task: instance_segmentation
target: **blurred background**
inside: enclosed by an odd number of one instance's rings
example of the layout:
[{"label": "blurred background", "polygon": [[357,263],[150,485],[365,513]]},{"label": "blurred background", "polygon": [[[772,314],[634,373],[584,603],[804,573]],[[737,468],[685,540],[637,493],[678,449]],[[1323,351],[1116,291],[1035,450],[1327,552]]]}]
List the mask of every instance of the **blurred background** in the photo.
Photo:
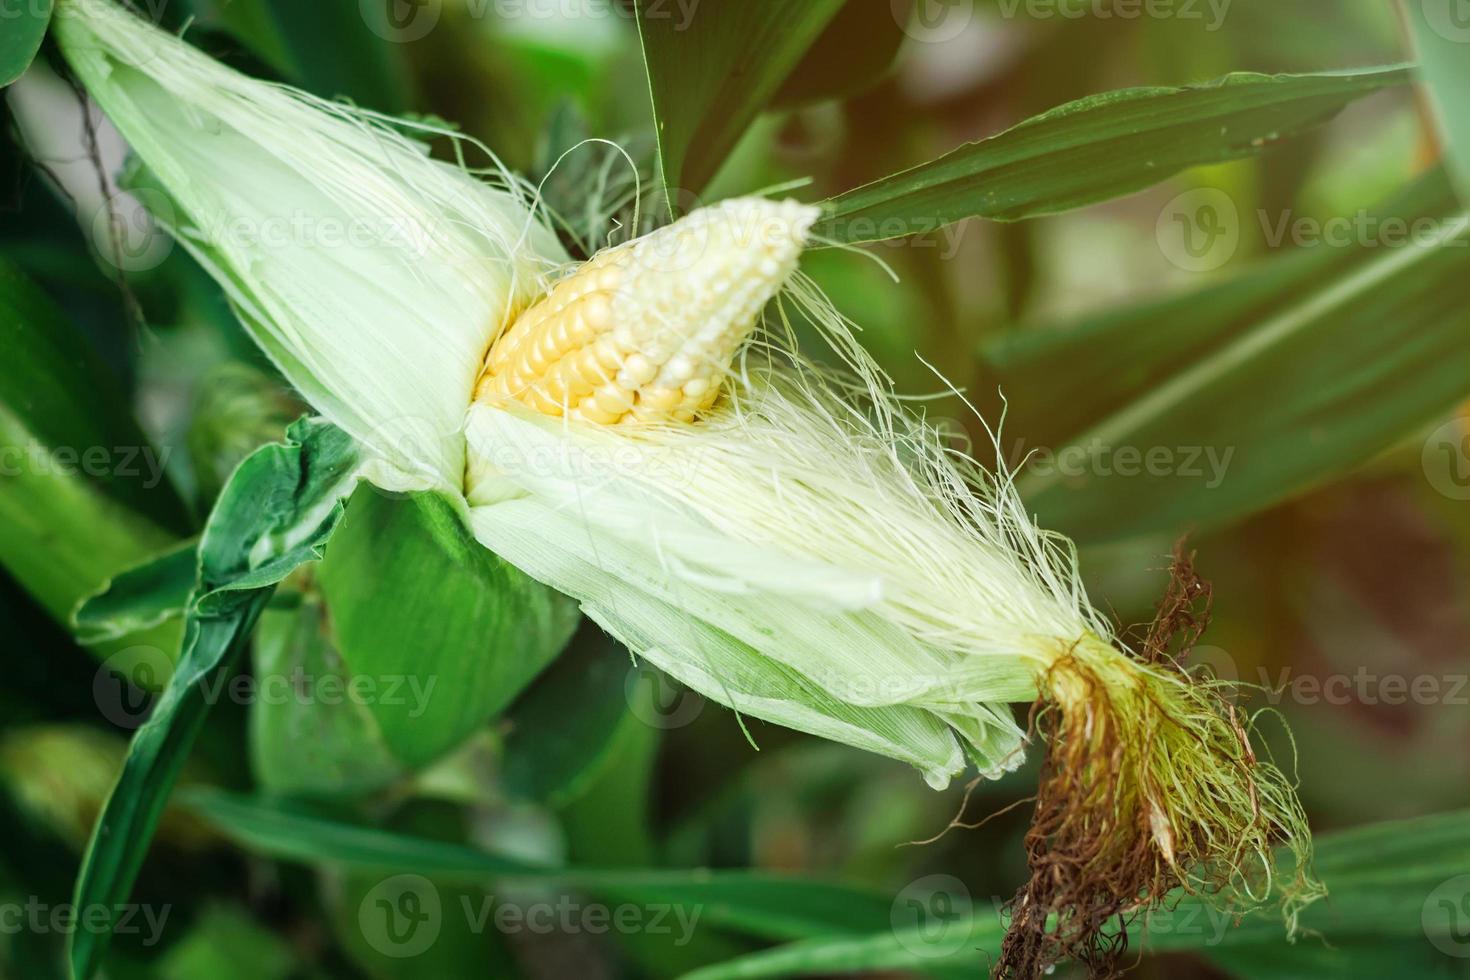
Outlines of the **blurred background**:
[{"label": "blurred background", "polygon": [[[1247,704],[1280,712],[1263,723],[1281,752],[1298,754],[1303,801],[1318,832],[1470,806],[1470,414],[1449,410],[1305,471],[1292,466],[1334,430],[1336,409],[1311,351],[1281,344],[1260,370],[1190,400],[1139,439],[1093,431],[1122,399],[1167,389],[1210,356],[1189,344],[1224,316],[1264,315],[1261,276],[1307,269],[1268,297],[1288,311],[1326,272],[1382,245],[1370,215],[1411,213],[1403,196],[1443,194],[1427,110],[1408,86],[1358,100],[1330,122],[1238,162],[1191,171],[1119,201],[1013,224],[975,220],[866,249],[812,251],[802,265],[863,328],[862,341],[908,394],[940,389],[934,370],[965,391],[992,423],[1006,410],[999,447],[1044,523],[1077,538],[1091,596],[1123,625],[1150,621],[1174,542],[1185,532],[1215,590],[1214,619],[1194,662],[1254,687]],[[413,744],[411,719],[328,717],[246,695],[215,707],[184,780],[324,798],[330,807],[396,830],[581,864],[770,869],[855,881],[892,897],[929,875],[949,875],[987,910],[1024,881],[1025,806],[922,847],[961,810],[964,786],[932,794],[908,767],[748,719],[756,752],[733,715],[639,666],[584,624],[572,647],[492,722]],[[1232,71],[1303,72],[1398,63],[1412,58],[1398,10],[1382,0],[1219,0],[1169,4],[1164,15],[1127,16],[1128,4],[868,0],[850,5],[701,196],[705,200],[808,181],[789,193],[817,200],[916,164],[1078,97],[1130,86],[1196,84]],[[159,548],[196,529],[233,465],[304,410],[243,334],[216,286],[136,208],[98,177],[124,162],[121,141],[83,107],[53,57],[43,57],[7,95],[0,177],[0,261],[32,282],[77,330],[70,363],[96,365],[87,383],[135,414],[141,438],[117,418],[105,446],[136,448],[138,476],[114,490],[144,513]],[[652,187],[651,115],[636,26],[625,6],[592,0],[443,0],[378,21],[356,0],[143,0],[200,48],[244,70],[385,111],[451,120],[567,209],[594,183],[613,199],[634,186],[629,161],[583,138],[616,140]],[[681,945],[659,936],[462,929],[453,915],[430,950],[405,959],[363,933],[357,912],[382,877],[271,861],[233,847],[184,811],[169,813],[138,887],[139,901],[172,908],[160,935],[120,935],[111,977],[670,976],[759,946],[714,928]],[[147,697],[115,680],[116,664],[148,664],[166,642],[135,637],[82,647],[61,621],[77,599],[141,556],[114,542],[105,506],[6,540],[0,594],[6,675],[0,702],[0,901],[65,903],[88,830]],[[337,667],[331,596],[308,569],[267,614],[253,652],[255,666],[301,662]],[[59,931],[0,925],[0,974],[20,978],[59,976]],[[1182,953],[1143,961],[1138,977],[1261,976],[1249,966]],[[1034,785],[1034,760],[1023,773],[976,788],[965,812],[973,821],[1025,799]],[[953,397],[934,408],[960,438],[988,448],[985,428]],[[27,557],[35,535],[75,536],[74,559]],[[1118,325],[1176,355],[1148,361],[1116,341]],[[839,93],[822,83],[836,64],[863,66]],[[1181,221],[1217,204],[1222,227]],[[1283,389],[1304,399],[1278,415]],[[1393,358],[1369,344],[1354,357]]]}]

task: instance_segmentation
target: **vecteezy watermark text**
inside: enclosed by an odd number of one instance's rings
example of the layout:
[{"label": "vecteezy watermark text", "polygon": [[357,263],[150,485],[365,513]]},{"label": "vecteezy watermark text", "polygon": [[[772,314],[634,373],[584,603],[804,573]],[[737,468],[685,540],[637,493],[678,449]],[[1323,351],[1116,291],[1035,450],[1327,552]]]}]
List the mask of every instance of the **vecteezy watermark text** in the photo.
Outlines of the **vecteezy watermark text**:
[{"label": "vecteezy watermark text", "polygon": [[113,477],[130,478],[141,477],[144,489],[153,489],[162,481],[169,453],[168,446],[156,451],[151,446],[47,446],[36,440],[32,440],[23,445],[0,446],[0,478],[28,475],[66,477],[80,475],[99,479]]},{"label": "vecteezy watermark text", "polygon": [[1200,446],[1152,446],[1112,445],[1097,438],[1089,442],[1056,449],[1045,447],[1029,447],[1019,441],[1012,450],[1010,464],[1012,469],[1022,469],[1041,478],[1053,476],[1076,479],[1088,476],[1129,478],[1143,476],[1198,481],[1206,489],[1216,489],[1222,484],[1235,454],[1235,447]]},{"label": "vecteezy watermark text", "polygon": [[977,9],[982,7],[1006,20],[1024,19],[1036,21],[1094,19],[1100,21],[1168,20],[1199,23],[1206,32],[1217,32],[1224,24],[1233,0],[1000,0],[993,6],[983,5],[977,0],[889,0],[892,15],[905,33],[920,43],[942,43],[953,40],[966,32],[977,17]]},{"label": "vecteezy watermark text", "polygon": [[14,935],[22,933],[70,935],[79,932],[101,935],[109,933],[140,936],[142,945],[151,947],[159,943],[172,906],[125,903],[114,905],[93,903],[79,906],[72,903],[49,904],[33,894],[23,902],[0,902],[0,935]]},{"label": "vecteezy watermark text", "polygon": [[[503,935],[637,934],[670,937],[675,946],[683,947],[693,939],[704,907],[671,903],[630,903],[608,904],[581,901],[567,894],[554,898],[509,898],[504,896],[460,894],[457,908],[467,930],[477,935],[493,930]],[[367,892],[359,904],[358,923],[367,942],[379,952],[397,959],[419,956],[435,944],[445,923],[446,908],[437,886],[427,878],[413,874],[400,874],[383,880]]]},{"label": "vecteezy watermark text", "polygon": [[1199,21],[1207,32],[1215,32],[1223,26],[1233,0],[997,0],[997,6],[1003,17],[1012,18],[1019,14],[1035,20],[1092,18],[1099,20],[1160,20]]},{"label": "vecteezy watermark text", "polygon": [[1325,675],[1295,674],[1290,667],[1283,667],[1272,677],[1265,668],[1260,668],[1260,684],[1266,701],[1274,706],[1285,700],[1302,705],[1324,704],[1338,706],[1358,704],[1370,706],[1384,705],[1393,706],[1405,705],[1470,707],[1470,674],[1421,674],[1377,673],[1362,665],[1351,673],[1337,673]]},{"label": "vecteezy watermark text", "polygon": [[[424,716],[438,683],[437,675],[313,673],[298,665],[287,671],[231,675],[222,673],[201,678],[196,685],[206,703],[320,706],[333,707],[342,705],[403,707],[411,720]],[[116,652],[100,665],[93,680],[93,697],[99,709],[110,722],[124,728],[135,728],[148,718],[153,699],[152,691],[160,690],[173,668],[170,659],[158,648],[140,644]]]},{"label": "vecteezy watermark text", "polygon": [[1258,208],[1252,216],[1243,210],[1232,196],[1221,189],[1204,187],[1179,193],[1162,207],[1155,224],[1156,242],[1162,254],[1173,265],[1190,272],[1209,272],[1223,268],[1239,253],[1243,243],[1256,243],[1264,249],[1353,249],[1380,250],[1446,248],[1463,249],[1470,245],[1470,222],[1460,217],[1378,215],[1365,210],[1322,218],[1287,209],[1276,211]]},{"label": "vecteezy watermark text", "polygon": [[[568,20],[595,20],[615,17],[633,19],[632,7],[613,0],[460,0],[456,7],[461,16],[474,20],[498,19],[502,22]],[[392,43],[409,43],[423,39],[438,26],[447,0],[359,0],[359,10],[363,21],[374,34]],[[643,0],[637,14],[643,22],[669,22],[674,32],[684,32],[692,25],[702,0]]]}]

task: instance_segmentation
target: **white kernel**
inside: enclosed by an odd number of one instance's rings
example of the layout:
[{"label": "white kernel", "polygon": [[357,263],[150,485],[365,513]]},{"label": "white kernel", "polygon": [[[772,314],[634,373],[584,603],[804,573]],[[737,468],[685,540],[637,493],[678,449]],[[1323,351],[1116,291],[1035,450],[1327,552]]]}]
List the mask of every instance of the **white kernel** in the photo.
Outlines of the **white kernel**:
[{"label": "white kernel", "polygon": [[663,371],[664,380],[673,385],[681,385],[693,375],[695,365],[691,358],[683,354],[678,354],[669,360]]},{"label": "white kernel", "polygon": [[630,389],[639,387],[654,379],[657,373],[657,367],[644,355],[635,353],[629,356],[624,362],[618,374],[618,384]]}]

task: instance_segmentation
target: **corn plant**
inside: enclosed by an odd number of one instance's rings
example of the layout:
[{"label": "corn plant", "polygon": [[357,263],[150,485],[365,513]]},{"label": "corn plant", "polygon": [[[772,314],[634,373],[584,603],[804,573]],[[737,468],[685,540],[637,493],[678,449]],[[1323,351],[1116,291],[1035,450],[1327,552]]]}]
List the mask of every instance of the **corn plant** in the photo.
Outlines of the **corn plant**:
[{"label": "corn plant", "polygon": [[[1451,970],[1470,953],[1470,821],[1452,813],[1338,833],[1315,771],[1342,753],[1282,702],[1290,683],[1255,683],[1207,629],[1273,642],[1207,569],[1277,554],[1250,540],[1325,492],[1410,468],[1447,500],[1462,500],[1469,345],[1462,292],[1469,146],[1453,110],[1464,80],[1457,20],[1434,3],[1331,15],[1338,51],[1274,8],[1157,3],[1134,17],[1112,4],[769,2],[229,4],[38,0],[15,14],[0,47],[20,216],[37,216],[0,259],[8,344],[0,555],[22,604],[87,679],[85,721],[53,706],[0,732],[16,825],[59,851],[72,897],[7,953],[25,975],[476,975],[785,976],[880,971],[1115,978],[1157,954],[1193,952],[1240,976]],[[1184,83],[1052,95],[1025,74],[980,84],[963,103],[972,123],[991,85],[1018,85],[1024,118],[915,166],[888,137],[924,135],[904,117],[987,36],[1035,50],[1038,64],[1104,66],[1090,34],[1118,23],[1162,64],[1189,38]],[[1096,297],[1050,326],[1095,269],[1140,253],[1194,283],[1111,308]],[[825,792],[886,855],[862,873],[861,847],[822,832]],[[1053,263],[1035,226],[1065,243],[1112,231],[1106,255]],[[811,854],[784,860],[761,835],[784,804]],[[1453,715],[1451,674],[1413,678],[1425,718]],[[1366,164],[1333,143],[1352,123],[1395,151]],[[1246,593],[1289,607],[1317,594],[1282,580]],[[1281,50],[1233,61],[1263,23],[1282,30]],[[789,149],[824,127],[846,129],[829,151]],[[1325,199],[1358,207],[1354,217],[1300,218]],[[724,854],[718,830],[734,818],[745,845]],[[1303,621],[1327,632],[1352,621],[1342,610]],[[1423,787],[1415,812],[1454,806]],[[1244,240],[1269,254],[1234,269]],[[173,899],[168,874],[202,879]],[[974,307],[977,270],[996,296]],[[82,300],[108,311],[84,330]]]}]

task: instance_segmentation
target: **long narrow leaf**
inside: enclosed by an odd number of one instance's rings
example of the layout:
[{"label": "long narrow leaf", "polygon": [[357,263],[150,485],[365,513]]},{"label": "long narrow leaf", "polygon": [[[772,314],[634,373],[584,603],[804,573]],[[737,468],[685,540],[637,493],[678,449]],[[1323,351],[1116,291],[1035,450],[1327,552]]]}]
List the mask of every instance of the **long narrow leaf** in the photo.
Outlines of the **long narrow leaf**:
[{"label": "long narrow leaf", "polygon": [[482,882],[493,879],[553,881],[622,901],[669,903],[701,909],[701,922],[727,927],[765,938],[783,940],[806,936],[861,933],[883,927],[890,919],[890,902],[885,896],[861,889],[781,875],[739,871],[591,869],[542,866],[472,848],[343,822],[302,807],[195,789],[183,800],[186,806],[231,839],[253,851],[287,860],[390,872],[412,872],[448,882]]},{"label": "long narrow leaf", "polygon": [[835,243],[864,243],[926,232],[971,216],[1012,221],[1063,211],[1143,190],[1187,168],[1245,157],[1327,120],[1356,99],[1409,80],[1404,67],[1384,67],[1355,72],[1290,75],[1231,74],[1203,86],[1134,88],[1091,96],[1058,107],[991,138],[963,146],[935,160],[844,193],[826,202],[832,211],[813,231],[817,238]]},{"label": "long narrow leaf", "polygon": [[699,5],[682,14],[671,5],[639,1],[635,5],[652,100],[663,178],[671,206],[679,207],[684,195],[697,194],[708,182],[752,120],[765,107],[798,62],[842,6],[842,0],[802,0],[801,4],[772,0],[749,0]]},{"label": "long narrow leaf", "polygon": [[8,263],[0,260],[0,436],[0,562],[60,622],[66,625],[77,601],[104,585],[109,577],[166,549],[185,526],[183,506],[164,473],[165,456],[146,439],[133,417],[129,400],[80,331],[39,288]]},{"label": "long narrow leaf", "polygon": [[[199,543],[197,583],[186,615],[184,645],[175,670],[148,720],[135,733],[121,774],[100,815],[84,857],[75,892],[75,907],[107,909],[111,916],[125,902],[144,859],[158,820],[191,746],[211,706],[204,683],[231,669],[275,585],[306,561],[317,559],[342,514],[342,498],[355,480],[356,451],[348,436],[320,422],[301,422],[291,428],[288,443],[263,447],[242,463],[220,497]],[[88,929],[71,933],[68,956],[74,980],[86,980],[99,969],[111,932]]]},{"label": "long narrow leaf", "polygon": [[1374,219],[1370,227],[1387,228],[1391,217],[1413,234],[1287,256],[1231,282],[1120,313],[1108,314],[1051,331],[1023,331],[986,351],[1012,404],[1007,435],[1022,440],[1015,458],[1036,451],[1019,487],[1043,521],[1087,543],[1222,524],[1249,514],[1364,462],[1448,410],[1470,390],[1470,215],[1457,212],[1443,175],[1433,175]]},{"label": "long narrow leaf", "polygon": [[[1325,944],[1371,939],[1396,944],[1455,928],[1452,919],[1439,924],[1425,913],[1426,899],[1445,881],[1470,872],[1470,810],[1414,820],[1386,822],[1319,841],[1320,871],[1331,897],[1308,908],[1301,918],[1306,935],[1289,945],[1281,919],[1258,913],[1237,925],[1229,915],[1210,910],[1194,898],[1184,897],[1175,908],[1149,916],[1144,944],[1150,950],[1271,950],[1273,962],[1284,968],[1298,953],[1305,964],[1320,964]],[[868,936],[815,939],[788,944],[693,972],[683,980],[726,980],[843,974],[885,970],[917,970],[964,967],[980,975],[994,962],[1004,930],[998,916],[978,906],[961,941],[935,942],[939,923],[922,920],[918,926]]]}]

